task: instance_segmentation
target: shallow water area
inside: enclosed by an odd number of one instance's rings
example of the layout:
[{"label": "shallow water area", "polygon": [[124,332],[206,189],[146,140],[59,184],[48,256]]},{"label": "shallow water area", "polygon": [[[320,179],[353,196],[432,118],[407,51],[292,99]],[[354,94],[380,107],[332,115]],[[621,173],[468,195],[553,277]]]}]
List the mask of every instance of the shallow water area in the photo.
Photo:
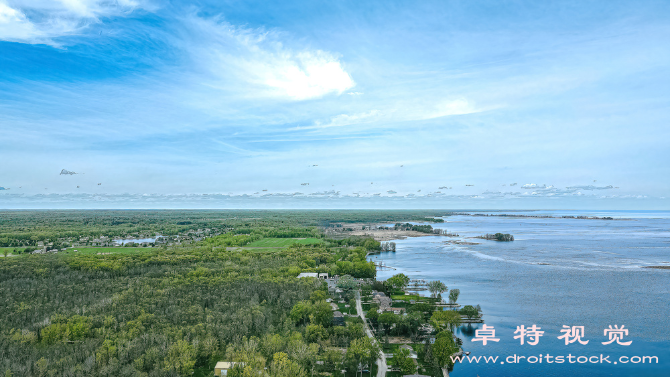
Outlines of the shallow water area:
[{"label": "shallow water area", "polygon": [[[462,363],[456,366],[450,376],[573,375],[616,376],[631,375],[670,376],[670,330],[668,316],[670,305],[670,270],[642,267],[670,265],[670,213],[657,211],[632,212],[628,211],[559,211],[542,211],[541,215],[550,215],[558,218],[479,216],[453,216],[445,218],[445,223],[431,225],[435,228],[446,229],[460,237],[431,236],[396,240],[397,251],[370,256],[369,260],[380,261],[394,269],[378,270],[378,280],[402,272],[413,278],[442,281],[450,288],[458,288],[462,292],[458,301],[461,305],[481,305],[486,325],[494,326],[499,341],[485,345],[471,341],[479,325],[462,325],[456,332],[464,341],[464,350],[472,352],[471,356],[498,356],[496,363]],[[526,362],[508,363],[503,360],[513,354],[527,356],[538,355],[609,356],[610,363],[569,363]],[[514,333],[518,326],[531,327],[534,323],[545,331],[537,345],[520,344]],[[590,342],[584,345],[576,342],[566,345],[563,339],[557,339],[563,326],[584,326],[584,338]],[[611,325],[624,325],[629,331],[622,341],[632,341],[631,345],[601,344],[610,340],[603,332]],[[636,364],[617,362],[621,356],[658,356],[658,363]],[[515,242],[502,242],[471,238],[497,232],[514,234]],[[574,219],[559,216],[588,216],[611,217],[616,220]],[[533,215],[538,213],[525,211],[513,214]]]}]

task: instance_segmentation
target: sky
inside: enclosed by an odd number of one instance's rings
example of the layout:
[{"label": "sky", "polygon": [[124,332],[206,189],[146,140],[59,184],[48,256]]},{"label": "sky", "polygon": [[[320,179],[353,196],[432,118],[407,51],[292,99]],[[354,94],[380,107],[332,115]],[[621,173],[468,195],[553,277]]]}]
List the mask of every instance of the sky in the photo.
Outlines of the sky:
[{"label": "sky", "polygon": [[670,209],[670,1],[288,1],[0,0],[0,208],[303,208]]}]

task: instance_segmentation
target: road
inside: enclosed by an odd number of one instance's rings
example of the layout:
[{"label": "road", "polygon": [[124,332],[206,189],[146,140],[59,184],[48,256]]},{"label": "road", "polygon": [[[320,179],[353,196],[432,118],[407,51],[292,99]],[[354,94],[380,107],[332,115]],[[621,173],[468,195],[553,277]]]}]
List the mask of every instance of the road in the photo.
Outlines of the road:
[{"label": "road", "polygon": [[384,354],[381,346],[377,341],[370,329],[369,329],[361,303],[360,290],[356,294],[356,308],[358,313],[360,317],[363,321],[365,331],[367,335],[371,338],[374,343],[378,345],[380,349],[380,353],[379,357],[377,361],[378,369],[377,377],[385,377],[387,370],[387,365],[386,358]]}]

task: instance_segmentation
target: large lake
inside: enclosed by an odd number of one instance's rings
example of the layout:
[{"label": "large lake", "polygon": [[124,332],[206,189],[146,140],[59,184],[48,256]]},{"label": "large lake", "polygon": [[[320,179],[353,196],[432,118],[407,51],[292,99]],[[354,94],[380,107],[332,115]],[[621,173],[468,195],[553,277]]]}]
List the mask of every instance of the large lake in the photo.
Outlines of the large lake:
[{"label": "large lake", "polygon": [[[369,260],[382,261],[396,270],[378,271],[378,279],[382,280],[401,272],[413,278],[442,281],[450,288],[458,288],[462,292],[458,301],[461,305],[481,305],[486,325],[494,326],[499,342],[485,345],[471,341],[479,325],[461,326],[456,334],[464,340],[463,348],[474,356],[500,356],[496,364],[458,364],[450,376],[555,376],[578,375],[603,376],[670,376],[670,270],[640,268],[652,265],[670,265],[670,212],[650,211],[641,212],[621,211],[541,211],[541,215],[608,216],[630,220],[548,219],[465,216],[445,217],[445,223],[432,226],[460,234],[455,238],[432,236],[397,240],[397,252],[371,256]],[[558,355],[591,356],[610,355],[611,364],[547,363],[499,363],[513,354],[525,356]],[[513,334],[519,324],[529,327],[534,324],[546,331],[536,346],[521,345]],[[584,326],[586,345],[575,343],[567,345],[560,337],[563,325]],[[621,341],[632,341],[632,345],[602,344],[610,339],[603,332],[611,325],[624,325],[630,332]],[[622,356],[658,356],[659,364],[613,364]],[[510,233],[515,236],[515,242],[499,242],[467,238],[495,232]],[[458,245],[447,241],[477,242],[477,245]],[[539,212],[514,212],[518,214],[535,214]]]}]

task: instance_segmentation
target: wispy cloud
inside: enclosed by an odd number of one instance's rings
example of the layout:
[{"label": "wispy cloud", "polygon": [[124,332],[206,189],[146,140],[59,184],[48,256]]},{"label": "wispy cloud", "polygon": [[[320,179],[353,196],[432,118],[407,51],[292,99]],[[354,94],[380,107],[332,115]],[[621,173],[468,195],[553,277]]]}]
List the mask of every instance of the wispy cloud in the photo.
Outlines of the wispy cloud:
[{"label": "wispy cloud", "polygon": [[62,0],[58,1],[0,0],[0,40],[32,44],[45,44],[55,46],[61,45],[56,38],[80,33],[90,25],[99,22],[101,18],[128,14],[135,9],[143,7],[142,0]]},{"label": "wispy cloud", "polygon": [[368,112],[355,114],[341,114],[333,117],[327,122],[323,123],[317,120],[312,126],[300,126],[287,129],[290,131],[307,130],[322,129],[334,127],[340,127],[363,123],[364,122],[369,122],[377,118],[381,113],[377,110],[372,110]]},{"label": "wispy cloud", "polygon": [[483,111],[484,110],[475,106],[472,102],[461,97],[460,99],[440,101],[424,112],[422,119],[429,119],[455,115],[460,115],[471,114]]},{"label": "wispy cloud", "polygon": [[228,90],[234,85],[249,97],[272,97],[291,100],[304,100],[322,97],[329,94],[341,94],[355,85],[354,81],[346,71],[336,54],[318,49],[301,46],[290,48],[283,43],[278,32],[264,29],[252,29],[233,25],[219,18],[205,18],[195,15],[185,17],[182,47],[189,52],[194,63],[209,74],[212,86]]}]

